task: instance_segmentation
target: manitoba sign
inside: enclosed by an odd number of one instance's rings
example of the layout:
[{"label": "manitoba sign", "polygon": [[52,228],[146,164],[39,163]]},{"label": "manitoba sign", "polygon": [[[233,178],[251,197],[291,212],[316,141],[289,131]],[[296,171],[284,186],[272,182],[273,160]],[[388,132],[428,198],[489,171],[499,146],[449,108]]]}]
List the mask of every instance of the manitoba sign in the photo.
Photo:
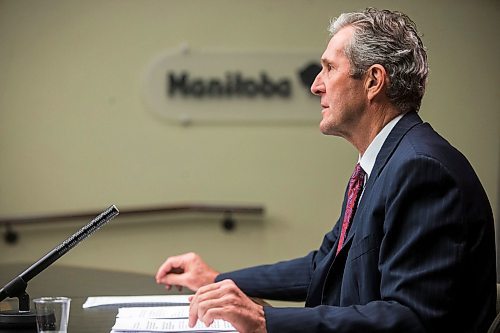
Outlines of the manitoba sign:
[{"label": "manitoba sign", "polygon": [[196,51],[183,48],[175,51],[168,52],[154,60],[146,70],[143,85],[143,97],[148,109],[168,119],[182,123],[201,122],[266,122],[317,122],[320,118],[320,107],[318,98],[311,94],[309,88],[319,69],[317,54],[302,52],[255,52],[251,53],[235,52],[218,52]]}]

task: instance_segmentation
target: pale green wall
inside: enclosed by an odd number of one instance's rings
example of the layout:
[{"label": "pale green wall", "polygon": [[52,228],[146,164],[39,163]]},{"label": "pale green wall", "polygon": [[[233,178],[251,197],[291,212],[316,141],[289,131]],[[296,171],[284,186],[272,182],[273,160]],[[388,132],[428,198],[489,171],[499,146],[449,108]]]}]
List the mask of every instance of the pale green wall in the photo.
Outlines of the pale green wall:
[{"label": "pale green wall", "polygon": [[[267,210],[264,219],[243,219],[234,233],[225,233],[218,226],[218,217],[180,215],[145,221],[118,218],[62,258],[60,263],[153,273],[166,256],[190,250],[197,251],[217,268],[224,270],[303,255],[317,246],[336,220],[346,182],[357,158],[356,150],[341,139],[322,136],[315,125],[289,126],[266,126],[222,125],[181,127],[161,120],[145,109],[140,94],[142,73],[153,57],[186,41],[191,47],[243,51],[272,51],[305,50],[321,54],[326,44],[328,19],[344,11],[360,9],[374,3],[366,1],[275,0],[271,1],[195,0],[170,1],[136,0],[0,0],[0,216],[71,212],[92,209],[98,212],[114,202],[118,207],[133,207],[184,202],[262,204]],[[498,213],[499,153],[499,30],[499,1],[450,1],[378,1],[375,6],[403,10],[417,22],[429,51],[431,71],[430,80],[421,115],[467,156],[482,180],[494,209]],[[21,239],[14,247],[0,241],[0,262],[34,261],[88,221],[62,226],[19,227]]]}]

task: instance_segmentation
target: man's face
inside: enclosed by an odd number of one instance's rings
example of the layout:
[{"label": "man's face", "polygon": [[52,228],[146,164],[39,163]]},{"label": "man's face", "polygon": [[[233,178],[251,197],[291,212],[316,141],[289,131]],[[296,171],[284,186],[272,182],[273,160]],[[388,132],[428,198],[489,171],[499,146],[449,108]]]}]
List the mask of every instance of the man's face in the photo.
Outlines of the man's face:
[{"label": "man's face", "polygon": [[354,79],[349,75],[350,69],[350,63],[344,53],[344,47],[351,39],[354,29],[351,27],[345,27],[335,34],[331,39],[321,58],[322,69],[315,79],[311,87],[312,93],[321,97],[322,115],[322,119],[320,125],[320,129],[323,134],[331,135],[335,135],[347,138],[351,137],[366,106],[366,98],[363,79]]}]

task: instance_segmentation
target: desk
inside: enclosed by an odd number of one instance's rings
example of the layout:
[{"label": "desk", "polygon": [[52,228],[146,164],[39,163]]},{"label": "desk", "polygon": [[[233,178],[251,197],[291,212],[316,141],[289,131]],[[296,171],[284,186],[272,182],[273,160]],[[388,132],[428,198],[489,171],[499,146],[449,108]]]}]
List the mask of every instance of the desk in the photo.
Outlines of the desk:
[{"label": "desk", "polygon": [[[66,296],[72,298],[68,333],[109,333],[115,321],[118,306],[108,306],[85,309],[81,306],[89,296],[116,296],[139,295],[159,295],[168,293],[164,287],[156,284],[153,272],[151,275],[125,272],[121,272],[53,265],[28,282],[27,292],[32,299],[43,296]],[[30,264],[2,264],[0,268],[0,288],[26,269]],[[2,302],[2,311],[13,305],[17,310],[17,299],[9,299]],[[29,333],[34,331],[7,330],[0,330],[0,333]],[[34,309],[33,304],[30,309]]]}]

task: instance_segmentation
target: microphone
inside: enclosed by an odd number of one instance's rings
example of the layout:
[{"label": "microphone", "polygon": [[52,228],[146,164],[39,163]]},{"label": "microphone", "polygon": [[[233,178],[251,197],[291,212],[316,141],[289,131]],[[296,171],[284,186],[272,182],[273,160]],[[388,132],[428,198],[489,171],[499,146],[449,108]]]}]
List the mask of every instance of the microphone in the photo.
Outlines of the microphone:
[{"label": "microphone", "polygon": [[87,237],[91,235],[120,213],[114,204],[112,205],[87,224],[32,265],[4,286],[0,291],[0,302],[9,297],[17,297],[19,300],[19,311],[4,311],[0,312],[0,328],[29,327],[36,325],[34,313],[30,309],[30,300],[29,296],[26,292],[27,283],[45,269]]}]

